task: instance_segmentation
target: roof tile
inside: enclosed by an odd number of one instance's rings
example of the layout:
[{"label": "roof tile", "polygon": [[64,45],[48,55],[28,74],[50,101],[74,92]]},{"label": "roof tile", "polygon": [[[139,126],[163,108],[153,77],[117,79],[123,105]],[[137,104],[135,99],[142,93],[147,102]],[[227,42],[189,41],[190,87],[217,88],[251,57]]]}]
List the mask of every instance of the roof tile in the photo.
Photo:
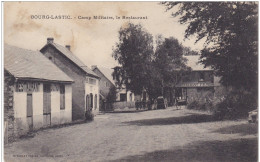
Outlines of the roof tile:
[{"label": "roof tile", "polygon": [[73,82],[73,80],[63,72],[55,65],[38,51],[33,51],[16,47],[5,44],[4,47],[4,68],[11,73],[14,77],[26,79],[39,79],[53,81],[58,81]]},{"label": "roof tile", "polygon": [[49,43],[51,44],[59,51],[63,54],[78,66],[84,71],[88,74],[92,75],[96,77],[99,77],[90,69],[77,57],[69,50],[67,48],[60,45],[56,43]]}]

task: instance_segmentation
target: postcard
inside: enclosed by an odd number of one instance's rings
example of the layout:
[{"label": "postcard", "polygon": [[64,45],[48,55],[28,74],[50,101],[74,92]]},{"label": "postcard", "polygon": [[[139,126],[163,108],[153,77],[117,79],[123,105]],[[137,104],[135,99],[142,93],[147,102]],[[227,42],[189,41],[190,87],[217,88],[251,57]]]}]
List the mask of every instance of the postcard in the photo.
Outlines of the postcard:
[{"label": "postcard", "polygon": [[3,32],[4,36],[3,49],[4,68],[3,89],[3,120],[4,158],[5,162],[20,161],[134,161],[219,162],[225,161],[232,162],[257,161],[258,157],[258,2],[200,2],[196,1],[184,2],[102,2],[98,1],[92,2],[46,2],[7,2],[3,2]]}]

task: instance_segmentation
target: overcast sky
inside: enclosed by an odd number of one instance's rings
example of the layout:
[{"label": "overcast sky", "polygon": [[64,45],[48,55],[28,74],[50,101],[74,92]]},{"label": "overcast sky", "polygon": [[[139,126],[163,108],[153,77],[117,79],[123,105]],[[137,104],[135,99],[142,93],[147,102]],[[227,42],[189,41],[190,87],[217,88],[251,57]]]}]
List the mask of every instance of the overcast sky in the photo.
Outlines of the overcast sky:
[{"label": "overcast sky", "polygon": [[[194,44],[194,39],[187,40],[183,41],[184,37],[185,26],[179,24],[176,19],[171,17],[171,12],[165,12],[165,7],[156,2],[4,2],[4,41],[10,45],[12,45],[33,50],[40,50],[46,43],[47,37],[53,37],[55,42],[64,46],[68,44],[71,45],[72,52],[82,60],[87,66],[96,65],[111,68],[118,64],[116,62],[112,57],[112,48],[118,40],[118,32],[121,26],[129,22],[129,20],[93,20],[93,16],[109,16],[113,17],[120,16],[147,16],[148,20],[130,20],[133,23],[141,23],[145,29],[155,37],[156,35],[161,34],[165,37],[169,37],[172,36],[176,38],[185,46],[190,47],[193,49],[201,49],[203,41],[198,44]],[[31,15],[70,15],[72,19],[53,20],[51,19],[31,19]],[[91,20],[78,19],[78,16],[92,17]]]}]

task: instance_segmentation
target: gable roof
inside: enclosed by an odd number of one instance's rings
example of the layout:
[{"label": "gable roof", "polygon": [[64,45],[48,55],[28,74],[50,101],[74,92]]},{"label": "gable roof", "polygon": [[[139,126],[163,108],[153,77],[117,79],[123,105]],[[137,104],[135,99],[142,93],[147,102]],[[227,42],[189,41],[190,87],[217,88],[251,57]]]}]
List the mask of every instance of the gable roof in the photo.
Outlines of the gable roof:
[{"label": "gable roof", "polygon": [[92,70],[87,67],[87,65],[86,65],[77,57],[69,50],[65,47],[62,46],[58,44],[53,42],[54,43],[47,43],[40,51],[49,45],[51,45],[59,51],[75,64],[81,69],[89,75],[94,77],[99,78]]},{"label": "gable roof", "polygon": [[12,46],[5,44],[4,47],[4,68],[12,75],[17,78],[24,79],[32,79],[53,81],[72,82],[74,81],[63,72],[54,64],[44,56],[38,51],[34,51],[20,48]]},{"label": "gable roof", "polygon": [[185,56],[183,57],[187,59],[187,61],[186,65],[192,68],[193,71],[205,71],[212,70],[212,69],[208,67],[204,68],[204,65],[200,63],[198,63],[200,58],[200,55],[194,55],[190,56]]},{"label": "gable roof", "polygon": [[113,80],[113,76],[112,75],[114,70],[112,68],[98,67],[94,67],[97,68],[110,82],[114,85],[115,85],[115,81]]}]

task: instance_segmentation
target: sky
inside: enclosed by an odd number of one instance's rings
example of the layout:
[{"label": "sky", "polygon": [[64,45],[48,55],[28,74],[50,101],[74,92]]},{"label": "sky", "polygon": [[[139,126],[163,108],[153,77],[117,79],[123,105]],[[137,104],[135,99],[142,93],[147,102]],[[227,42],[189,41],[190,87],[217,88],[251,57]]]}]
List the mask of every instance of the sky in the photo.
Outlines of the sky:
[{"label": "sky", "polygon": [[[160,34],[164,37],[176,37],[184,46],[189,47],[194,50],[202,49],[203,45],[203,41],[194,45],[195,39],[184,40],[184,32],[187,25],[181,25],[176,18],[173,18],[170,11],[165,12],[165,7],[157,2],[4,2],[4,43],[15,46],[32,50],[40,50],[46,43],[48,37],[54,37],[54,42],[64,46],[67,45],[71,45],[71,51],[85,63],[89,68],[92,65],[96,65],[104,67],[111,68],[119,64],[112,57],[112,49],[118,41],[118,32],[121,27],[130,22],[137,24],[139,23],[150,33],[155,37]],[[69,15],[71,19],[32,19],[36,15],[51,15],[55,16],[62,15]],[[148,19],[138,20],[123,20],[121,16],[147,16]],[[108,19],[102,19],[94,20],[92,16],[107,16],[114,17],[114,20]],[[85,17],[91,17],[91,19],[79,19],[78,16]],[[115,19],[116,16],[122,19]]]}]

